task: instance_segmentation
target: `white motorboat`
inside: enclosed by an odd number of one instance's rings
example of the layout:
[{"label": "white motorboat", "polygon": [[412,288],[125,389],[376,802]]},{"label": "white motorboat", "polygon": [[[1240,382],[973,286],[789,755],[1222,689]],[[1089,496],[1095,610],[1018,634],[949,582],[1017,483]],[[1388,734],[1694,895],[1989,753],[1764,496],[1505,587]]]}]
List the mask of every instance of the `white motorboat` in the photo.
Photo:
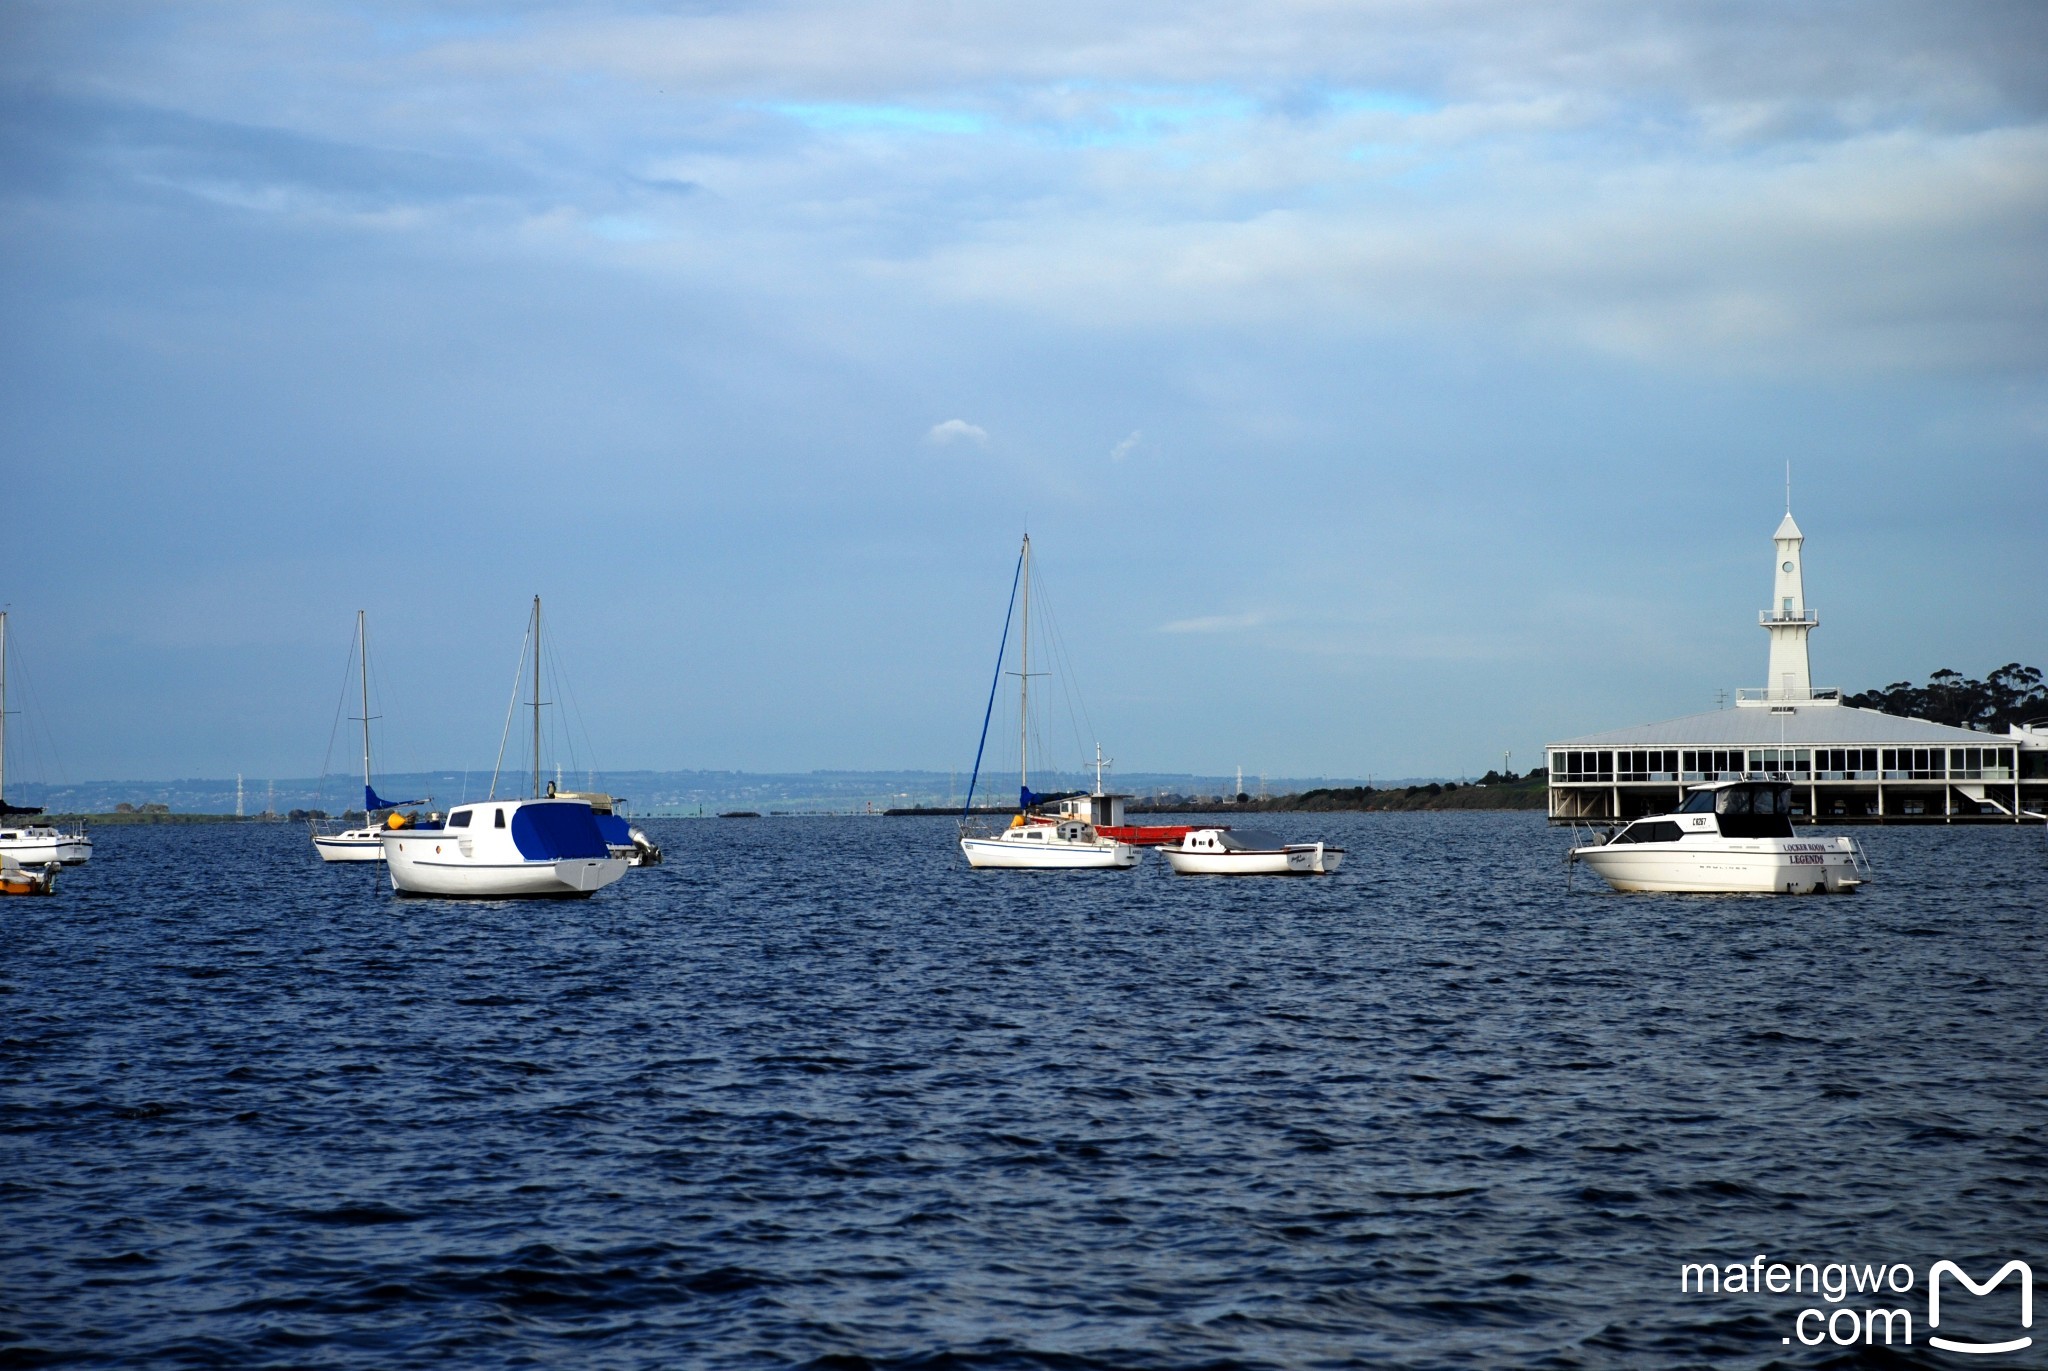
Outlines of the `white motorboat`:
[{"label": "white motorboat", "polygon": [[1831,893],[1852,891],[1869,879],[1867,867],[1857,847],[1847,835],[1802,837],[1791,826],[1793,787],[1785,782],[1745,780],[1691,786],[1679,811],[1636,819],[1600,842],[1571,848],[1569,861],[1586,864],[1618,891],[1713,893]]},{"label": "white motorboat", "polygon": [[91,857],[92,841],[81,828],[68,831],[34,817],[43,814],[42,807],[10,805],[5,800],[6,660],[7,612],[0,609],[0,857],[9,857],[25,868],[83,864]]},{"label": "white motorboat", "polygon": [[93,840],[81,831],[65,831],[52,824],[36,821],[22,822],[22,807],[9,807],[10,813],[0,820],[0,854],[12,859],[24,867],[48,865],[78,865],[90,860]]},{"label": "white motorboat", "polygon": [[577,799],[491,800],[456,807],[442,821],[382,830],[380,839],[393,888],[403,893],[478,898],[586,896],[623,877],[628,862],[611,854],[589,805]]},{"label": "white motorboat", "polygon": [[541,600],[535,596],[531,620],[533,739],[532,797],[522,800],[494,798],[498,775],[493,773],[491,798],[453,808],[444,820],[432,816],[424,823],[395,816],[379,835],[392,886],[401,893],[478,898],[584,897],[620,879],[628,868],[627,858],[613,853],[592,806],[585,799],[541,795]]},{"label": "white motorboat", "polygon": [[1334,873],[1340,866],[1346,851],[1329,843],[1287,843],[1276,836],[1259,831],[1214,827],[1194,830],[1160,849],[1174,872],[1184,874],[1245,875],[1318,875]]},{"label": "white motorboat", "polygon": [[[1054,821],[1035,811],[1040,805],[1070,797],[1034,795],[1029,786],[1030,655],[1031,541],[1025,534],[1013,582],[1011,606],[1015,607],[1020,586],[1022,593],[1019,684],[1019,806],[1008,828],[996,832],[972,830],[968,821],[1008,639],[1009,614],[1007,609],[1004,633],[962,819],[959,844],[971,867],[1019,869],[1118,869],[1135,867],[1139,854],[1133,845],[1102,834],[1089,819],[1071,811]],[[1101,760],[1098,746],[1097,788],[1099,793]]]},{"label": "white motorboat", "polygon": [[375,813],[424,804],[426,800],[387,801],[376,795],[371,780],[371,711],[369,705],[365,613],[359,609],[356,640],[361,682],[362,763],[365,824],[359,827],[324,834],[316,828],[311,838],[316,851],[324,862],[371,862],[384,860],[383,829],[370,819]]},{"label": "white motorboat", "polygon": [[972,868],[1105,869],[1136,866],[1139,854],[1135,846],[1099,835],[1092,825],[1072,819],[1056,824],[1018,823],[993,837],[962,834],[960,845]]}]

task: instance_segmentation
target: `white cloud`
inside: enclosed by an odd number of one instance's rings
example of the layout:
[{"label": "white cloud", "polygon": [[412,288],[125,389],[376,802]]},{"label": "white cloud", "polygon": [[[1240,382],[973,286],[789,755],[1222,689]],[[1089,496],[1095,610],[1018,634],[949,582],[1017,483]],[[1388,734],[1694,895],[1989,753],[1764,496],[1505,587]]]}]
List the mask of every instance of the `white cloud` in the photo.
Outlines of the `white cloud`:
[{"label": "white cloud", "polygon": [[989,440],[989,433],[979,426],[958,418],[947,420],[933,426],[926,435],[926,442],[935,446],[947,446],[964,441],[986,448]]},{"label": "white cloud", "polygon": [[1139,446],[1142,436],[1141,431],[1135,430],[1114,446],[1110,453],[1111,461],[1120,462]]}]

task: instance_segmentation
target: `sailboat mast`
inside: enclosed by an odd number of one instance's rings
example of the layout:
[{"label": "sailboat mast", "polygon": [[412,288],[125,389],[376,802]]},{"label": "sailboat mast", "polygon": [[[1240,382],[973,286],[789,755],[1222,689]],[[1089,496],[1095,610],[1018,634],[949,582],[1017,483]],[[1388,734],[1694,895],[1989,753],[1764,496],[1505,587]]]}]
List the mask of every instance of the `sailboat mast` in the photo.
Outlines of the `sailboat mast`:
[{"label": "sailboat mast", "polygon": [[531,796],[536,799],[540,797],[541,745],[541,723],[540,719],[541,697],[541,598],[536,594],[533,609],[533,775]]},{"label": "sailboat mast", "polygon": [[[371,760],[370,721],[367,690],[367,645],[365,611],[358,609],[358,641],[361,675],[361,682],[363,742],[362,755],[366,805],[371,789]],[[368,816],[366,807],[365,819],[367,823]]]},{"label": "sailboat mast", "polygon": [[1028,790],[1028,704],[1030,591],[1031,582],[1030,561],[1030,540],[1027,532],[1023,540],[1023,586],[1020,675],[1020,791]]}]

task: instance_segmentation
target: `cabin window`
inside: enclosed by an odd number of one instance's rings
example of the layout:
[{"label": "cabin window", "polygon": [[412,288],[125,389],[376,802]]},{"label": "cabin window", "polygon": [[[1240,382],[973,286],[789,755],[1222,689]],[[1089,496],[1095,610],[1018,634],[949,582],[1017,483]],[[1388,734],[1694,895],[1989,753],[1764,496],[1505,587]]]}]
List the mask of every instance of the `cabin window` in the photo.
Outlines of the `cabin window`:
[{"label": "cabin window", "polygon": [[470,824],[473,811],[465,810],[452,812],[447,822],[449,828],[467,828]]},{"label": "cabin window", "polygon": [[1714,805],[1714,792],[1703,790],[1691,793],[1681,808],[1681,813],[1705,813],[1712,812]]},{"label": "cabin window", "polygon": [[505,812],[501,807],[500,809],[495,810],[495,818],[494,827],[499,828],[506,828]]}]

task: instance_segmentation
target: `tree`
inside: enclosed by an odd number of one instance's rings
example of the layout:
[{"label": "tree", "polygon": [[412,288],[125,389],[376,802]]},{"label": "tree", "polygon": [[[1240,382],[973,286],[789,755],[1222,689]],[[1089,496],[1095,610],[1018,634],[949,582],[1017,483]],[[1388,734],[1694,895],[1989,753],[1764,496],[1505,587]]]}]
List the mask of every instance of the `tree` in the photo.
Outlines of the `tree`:
[{"label": "tree", "polygon": [[1949,667],[1932,672],[1926,685],[1917,687],[1908,682],[1897,682],[1882,688],[1845,697],[1844,704],[1980,731],[2005,732],[2009,725],[2048,715],[2048,692],[2041,669],[2010,663],[1991,672],[1983,681],[1968,679]]}]

